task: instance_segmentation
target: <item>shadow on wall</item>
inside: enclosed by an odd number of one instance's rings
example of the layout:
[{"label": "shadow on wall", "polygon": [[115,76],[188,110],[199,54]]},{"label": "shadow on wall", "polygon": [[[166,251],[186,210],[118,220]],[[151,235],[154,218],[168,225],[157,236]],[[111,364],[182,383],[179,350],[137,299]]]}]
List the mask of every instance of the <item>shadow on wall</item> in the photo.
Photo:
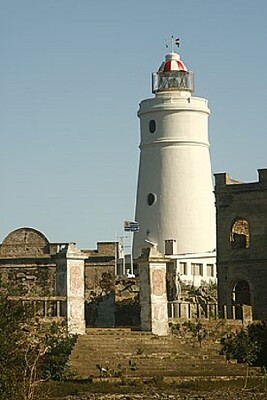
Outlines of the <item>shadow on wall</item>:
[{"label": "shadow on wall", "polygon": [[105,328],[115,327],[115,292],[111,292],[107,294],[102,294],[98,296],[91,296],[91,300],[85,304],[85,311],[86,327],[90,327]]},{"label": "shadow on wall", "polygon": [[91,328],[102,328],[123,327],[140,327],[140,309],[139,298],[133,299],[126,299],[115,304],[115,294],[113,291],[108,294],[97,296],[92,296],[90,301],[85,304],[85,311],[86,327]]},{"label": "shadow on wall", "polygon": [[116,311],[115,315],[116,327],[133,327],[137,328],[141,326],[140,313],[141,309],[140,304],[139,297],[138,295],[133,299],[126,299],[116,304]]}]

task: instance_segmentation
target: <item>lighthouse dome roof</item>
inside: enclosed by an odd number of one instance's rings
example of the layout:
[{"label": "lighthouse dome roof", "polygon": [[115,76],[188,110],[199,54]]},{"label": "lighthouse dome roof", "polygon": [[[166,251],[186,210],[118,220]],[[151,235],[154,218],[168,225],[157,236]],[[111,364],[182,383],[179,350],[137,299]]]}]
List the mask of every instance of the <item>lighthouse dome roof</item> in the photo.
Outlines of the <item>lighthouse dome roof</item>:
[{"label": "lighthouse dome roof", "polygon": [[158,72],[163,72],[182,71],[187,72],[188,70],[184,63],[180,60],[180,58],[179,54],[175,53],[171,53],[166,55],[165,60],[161,65],[159,68]]}]

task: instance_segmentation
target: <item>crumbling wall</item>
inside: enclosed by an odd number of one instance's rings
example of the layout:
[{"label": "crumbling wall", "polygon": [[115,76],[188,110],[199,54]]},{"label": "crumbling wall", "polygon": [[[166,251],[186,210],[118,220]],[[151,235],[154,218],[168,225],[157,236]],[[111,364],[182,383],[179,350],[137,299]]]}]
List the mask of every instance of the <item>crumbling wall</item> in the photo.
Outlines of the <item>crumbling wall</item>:
[{"label": "crumbling wall", "polygon": [[[40,232],[31,228],[19,228],[10,233],[3,241],[0,247],[0,286],[8,288],[10,295],[25,296],[44,296],[55,295],[56,269],[56,264],[52,260],[50,251],[51,247],[49,242],[45,236]],[[56,251],[55,246],[52,245],[53,254]]]},{"label": "crumbling wall", "polygon": [[40,266],[34,263],[30,266],[25,264],[17,265],[6,265],[3,267],[0,266],[0,286],[7,288],[10,295],[17,296],[50,296],[55,295],[56,275],[56,265],[50,265]]},{"label": "crumbling wall", "polygon": [[0,256],[7,258],[24,258],[22,257],[32,258],[41,257],[50,253],[50,246],[48,241],[42,233],[30,228],[19,228],[8,235],[0,246]]},{"label": "crumbling wall", "polygon": [[82,251],[89,257],[85,260],[85,291],[86,313],[86,323],[88,327],[115,327],[115,254],[116,244],[113,242],[99,242],[96,250],[86,250]]},{"label": "crumbling wall", "polygon": [[[266,267],[267,253],[267,222],[266,218],[267,212],[267,169],[258,170],[259,176],[258,182],[244,183],[233,184],[227,174],[216,174],[215,177],[216,184],[215,189],[216,203],[217,227],[217,263],[218,285],[218,301],[221,306],[226,305],[230,306],[241,303],[253,306],[253,319],[267,319],[267,304],[266,289],[267,271]],[[246,292],[242,293],[245,287]]]}]

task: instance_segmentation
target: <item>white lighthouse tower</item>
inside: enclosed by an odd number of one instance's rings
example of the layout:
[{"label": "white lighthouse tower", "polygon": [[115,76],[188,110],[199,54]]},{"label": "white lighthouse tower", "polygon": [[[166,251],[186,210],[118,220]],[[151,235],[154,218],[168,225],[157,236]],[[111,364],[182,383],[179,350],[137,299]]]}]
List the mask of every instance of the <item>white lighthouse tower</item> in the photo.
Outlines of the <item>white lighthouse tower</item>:
[{"label": "white lighthouse tower", "polygon": [[142,249],[151,246],[156,246],[161,253],[177,260],[177,270],[182,276],[183,280],[187,280],[197,284],[208,278],[215,281],[215,210],[208,136],[208,119],[210,112],[206,99],[193,96],[194,85],[193,72],[188,71],[178,54],[172,51],[161,65],[158,71],[152,74],[152,90],[154,97],[141,101],[138,113],[141,125],[140,158],[135,221],[139,222],[140,230],[135,233],[133,247],[134,259],[141,254]]}]

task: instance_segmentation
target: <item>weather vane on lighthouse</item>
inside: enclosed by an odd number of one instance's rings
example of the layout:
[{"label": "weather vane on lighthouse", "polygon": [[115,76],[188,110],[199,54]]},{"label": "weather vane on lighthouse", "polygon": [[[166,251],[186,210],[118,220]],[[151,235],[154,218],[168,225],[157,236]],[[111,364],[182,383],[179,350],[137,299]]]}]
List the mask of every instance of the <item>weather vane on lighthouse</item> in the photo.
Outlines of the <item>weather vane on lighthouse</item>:
[{"label": "weather vane on lighthouse", "polygon": [[171,46],[171,51],[173,54],[174,50],[174,46],[176,45],[178,48],[180,45],[180,39],[178,38],[174,39],[174,37],[172,34],[171,38],[171,42],[170,46],[167,40],[165,40],[165,47],[168,48]]}]

